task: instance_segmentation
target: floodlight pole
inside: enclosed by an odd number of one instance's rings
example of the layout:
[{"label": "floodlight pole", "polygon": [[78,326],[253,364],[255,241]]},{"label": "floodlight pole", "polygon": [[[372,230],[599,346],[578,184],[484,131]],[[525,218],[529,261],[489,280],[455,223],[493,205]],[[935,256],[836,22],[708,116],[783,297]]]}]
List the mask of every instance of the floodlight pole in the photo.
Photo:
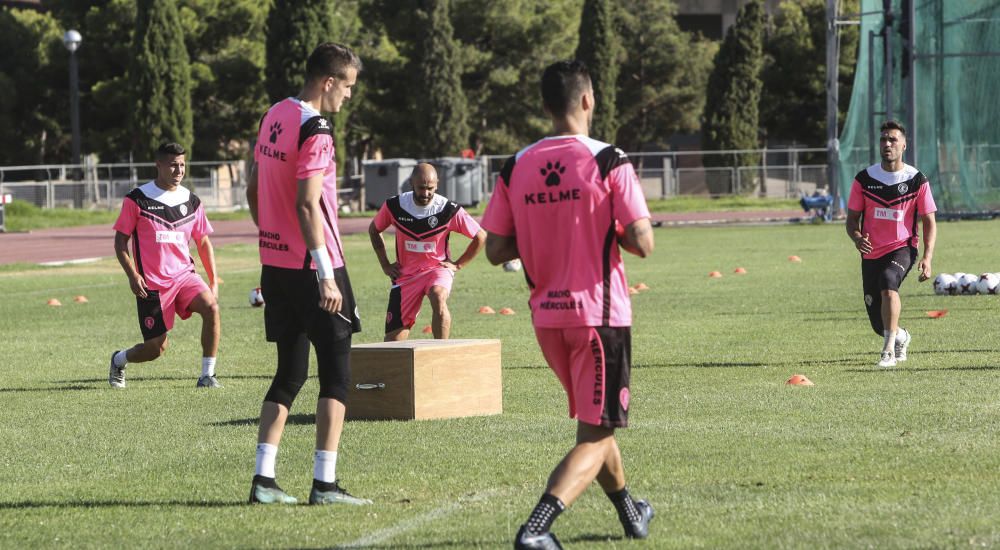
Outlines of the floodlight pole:
[{"label": "floodlight pole", "polygon": [[65,47],[69,50],[70,54],[69,66],[71,115],[72,151],[72,157],[71,162],[79,165],[81,152],[80,135],[79,106],[79,90],[78,67],[77,57],[75,53],[82,41],[82,37],[78,31],[71,29],[64,34],[63,40]]},{"label": "floodlight pole", "polygon": [[834,210],[839,210],[840,199],[838,121],[839,103],[838,77],[839,61],[839,47],[837,23],[837,6],[838,0],[826,0],[826,9],[827,36],[826,45],[827,135],[827,174],[828,188],[831,193]]},{"label": "floodlight pole", "polygon": [[903,15],[907,22],[907,34],[906,38],[908,55],[907,60],[907,72],[908,76],[907,87],[907,126],[909,134],[908,140],[910,143],[907,149],[911,166],[917,166],[918,159],[917,140],[918,134],[917,127],[916,76],[915,72],[916,68],[915,31],[915,0],[904,2],[907,11]]}]

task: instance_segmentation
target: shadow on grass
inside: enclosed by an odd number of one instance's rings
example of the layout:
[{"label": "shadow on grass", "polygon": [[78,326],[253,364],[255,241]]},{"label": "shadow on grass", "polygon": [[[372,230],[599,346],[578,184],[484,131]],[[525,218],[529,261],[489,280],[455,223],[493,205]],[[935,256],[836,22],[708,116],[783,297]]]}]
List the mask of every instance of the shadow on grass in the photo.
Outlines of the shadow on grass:
[{"label": "shadow on grass", "polygon": [[[197,380],[199,374],[193,370],[194,374],[186,376],[167,376],[163,375],[155,376],[148,376],[141,373],[137,374],[134,371],[126,369],[128,382],[139,381],[184,381]],[[274,375],[225,374],[220,372],[216,376],[223,382],[228,379],[264,379],[269,380],[273,379]],[[90,383],[107,383],[108,378],[106,377],[55,381],[55,383],[77,384]]]},{"label": "shadow on grass", "polygon": [[[41,393],[47,392],[68,391],[83,391],[105,389],[97,386],[86,386],[79,384],[73,384],[65,386],[46,387],[40,388],[0,388],[0,393],[40,392]],[[102,380],[106,383],[106,379]]]},{"label": "shadow on grass", "polygon": [[62,500],[45,501],[41,500],[25,500],[27,501],[0,502],[0,510],[7,509],[63,508],[93,508],[116,507],[147,507],[174,506],[218,508],[241,506],[250,506],[244,501],[202,501],[192,500],[188,501],[178,500],[156,501],[103,500],[80,500],[76,501]]},{"label": "shadow on grass", "polygon": [[[286,421],[286,425],[311,425],[315,424],[315,413],[300,413],[298,414],[290,414]],[[236,419],[208,423],[209,426],[223,427],[230,426],[237,426],[258,425],[259,419],[257,416],[252,418]]]},{"label": "shadow on grass", "polygon": [[720,361],[709,361],[707,362],[685,362],[669,363],[647,364],[637,364],[632,367],[635,369],[654,369],[677,368],[754,368],[774,366],[783,364],[780,362],[754,362],[736,361],[732,362]]},{"label": "shadow on grass", "polygon": [[378,544],[372,545],[368,544],[356,545],[346,545],[327,547],[332,550],[345,550],[362,548],[372,550],[418,549],[449,548],[474,548],[480,546],[481,542],[448,540],[450,541],[432,542],[428,542],[413,544]]},{"label": "shadow on grass", "polygon": [[1000,365],[996,366],[966,366],[950,367],[928,368],[911,368],[904,366],[899,366],[892,368],[879,368],[874,366],[866,368],[845,369],[846,372],[871,373],[902,373],[925,372],[942,372],[965,371],[983,371],[1000,370]]}]

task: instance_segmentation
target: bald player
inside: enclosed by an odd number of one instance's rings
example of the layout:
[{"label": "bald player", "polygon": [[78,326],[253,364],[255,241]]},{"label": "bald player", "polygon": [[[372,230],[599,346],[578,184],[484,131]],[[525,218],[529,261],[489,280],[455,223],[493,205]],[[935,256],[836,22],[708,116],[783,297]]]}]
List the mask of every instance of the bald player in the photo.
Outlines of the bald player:
[{"label": "bald player", "polygon": [[[461,206],[436,193],[438,186],[438,177],[434,166],[420,162],[409,179],[413,190],[387,199],[368,228],[371,242],[383,271],[392,281],[385,323],[385,341],[394,341],[407,339],[425,296],[429,299],[433,312],[431,325],[435,339],[446,339],[450,337],[451,318],[447,302],[455,275],[476,256],[485,245],[486,234],[479,225]],[[454,232],[461,233],[472,240],[459,258],[452,262],[449,247],[449,235]],[[396,262],[389,263],[382,233],[391,226],[396,231]]]}]

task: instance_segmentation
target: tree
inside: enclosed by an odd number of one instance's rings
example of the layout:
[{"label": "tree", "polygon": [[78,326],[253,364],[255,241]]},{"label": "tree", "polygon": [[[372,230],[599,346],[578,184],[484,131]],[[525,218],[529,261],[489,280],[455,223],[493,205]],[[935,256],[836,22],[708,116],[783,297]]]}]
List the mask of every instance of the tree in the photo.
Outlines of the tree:
[{"label": "tree", "polygon": [[165,141],[177,142],[189,148],[193,145],[193,123],[191,107],[191,73],[184,35],[174,0],[137,0],[136,30],[133,41],[133,62],[129,70],[132,109],[131,122],[133,151],[138,158],[144,160],[152,159],[158,146]]},{"label": "tree", "polygon": [[680,31],[674,18],[675,7],[672,0],[624,0],[618,12],[618,33],[622,40],[626,54],[618,80],[617,109],[620,126],[615,143],[627,151],[662,150],[667,147],[667,139],[676,132],[695,133],[700,127],[700,119],[705,103],[705,89],[716,47],[713,42],[697,39],[690,34]]},{"label": "tree", "polygon": [[[758,107],[761,90],[760,74],[763,62],[763,11],[759,0],[751,0],[739,10],[735,24],[729,28],[714,61],[714,68],[709,78],[706,96],[702,146],[705,150],[754,149],[758,147]],[[736,166],[756,165],[759,155],[743,154],[736,156]],[[707,156],[705,160],[706,165],[732,165],[732,157]]]},{"label": "tree", "polygon": [[461,83],[461,67],[459,62],[458,49],[453,37],[453,28],[449,18],[449,0],[422,0],[422,19],[426,18],[426,32],[421,33],[419,45],[418,74],[423,85],[418,95],[419,116],[423,121],[419,128],[426,135],[420,153],[425,156],[456,156],[469,145],[468,139],[469,135],[466,98]]},{"label": "tree", "polygon": [[610,142],[615,142],[618,126],[616,103],[616,98],[621,50],[620,40],[615,29],[614,12],[614,3],[610,0],[585,0],[579,29],[579,40],[576,52],[576,58],[584,62],[589,68],[593,84],[596,104],[589,134],[594,138]]},{"label": "tree", "polygon": [[62,32],[56,20],[48,14],[25,10],[0,9],[0,51],[5,52],[0,58],[0,127],[5,128],[0,134],[0,164],[19,165],[52,162],[69,162],[69,118],[67,53],[61,42]]}]

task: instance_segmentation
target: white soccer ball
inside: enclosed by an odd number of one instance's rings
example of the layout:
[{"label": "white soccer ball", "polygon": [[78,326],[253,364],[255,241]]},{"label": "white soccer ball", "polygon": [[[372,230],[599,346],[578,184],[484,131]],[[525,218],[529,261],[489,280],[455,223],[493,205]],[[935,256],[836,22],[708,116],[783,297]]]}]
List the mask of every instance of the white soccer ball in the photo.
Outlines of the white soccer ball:
[{"label": "white soccer ball", "polygon": [[258,287],[253,289],[249,292],[249,302],[252,307],[260,307],[264,305],[264,300],[261,288]]},{"label": "white soccer ball", "polygon": [[945,273],[937,274],[933,284],[935,294],[942,295],[957,294],[957,281],[953,275]]},{"label": "white soccer ball", "polygon": [[999,279],[995,273],[983,273],[980,277],[977,283],[977,292],[980,294],[997,294],[998,285],[1000,285],[1000,277]]},{"label": "white soccer ball", "polygon": [[504,263],[503,266],[504,271],[509,272],[514,272],[522,270],[522,264],[520,259],[514,259]]},{"label": "white soccer ball", "polygon": [[958,280],[958,287],[961,294],[975,294],[977,291],[977,284],[979,279],[976,275],[970,274],[963,274]]}]

